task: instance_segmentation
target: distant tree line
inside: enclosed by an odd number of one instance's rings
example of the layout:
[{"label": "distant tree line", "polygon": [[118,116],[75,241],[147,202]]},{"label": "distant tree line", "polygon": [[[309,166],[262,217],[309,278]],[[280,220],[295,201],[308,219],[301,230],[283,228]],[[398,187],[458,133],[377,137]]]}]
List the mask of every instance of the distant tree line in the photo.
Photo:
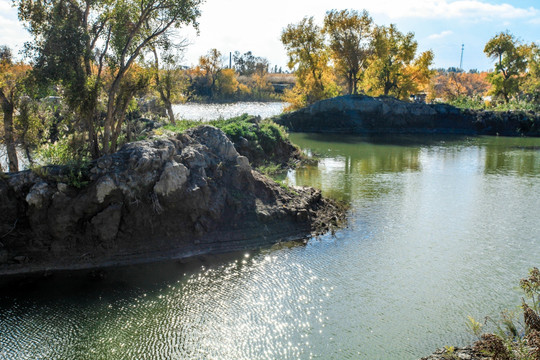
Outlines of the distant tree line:
[{"label": "distant tree line", "polygon": [[269,67],[269,63],[267,59],[254,56],[251,52],[247,52],[241,55],[238,51],[234,53],[234,64],[232,68],[228,68],[223,65],[222,54],[216,49],[212,49],[205,55],[200,57],[198,65],[191,69],[188,69],[185,73],[187,83],[184,89],[184,93],[188,101],[207,100],[213,101],[228,100],[280,100],[279,96],[275,93],[274,88],[270,82]]},{"label": "distant tree line", "polygon": [[429,101],[443,101],[466,107],[486,107],[485,96],[492,96],[491,105],[503,104],[537,109],[540,98],[540,48],[536,43],[524,44],[507,31],[498,34],[488,41],[483,51],[495,62],[492,72],[464,71],[456,68],[432,70],[433,53],[428,51],[418,54],[418,45],[413,33],[401,33],[395,25],[377,26],[366,11],[334,10],[327,12],[322,25],[307,17],[283,30],[280,37],[289,58],[288,67],[294,74],[286,74],[276,66],[271,70],[268,60],[249,52],[234,52],[231,67],[226,66],[223,55],[216,49],[209,50],[192,69],[179,66],[185,45],[173,31],[184,26],[196,27],[202,0],[125,0],[121,1],[95,0],[68,1],[58,0],[39,1],[17,0],[19,17],[33,38],[24,48],[29,63],[15,60],[9,47],[0,46],[0,105],[1,109],[0,150],[7,153],[7,171],[19,170],[18,152],[23,151],[31,164],[44,158],[55,163],[80,162],[114,152],[119,146],[136,138],[135,120],[141,118],[142,106],[154,100],[155,106],[170,123],[175,123],[174,103],[189,101],[283,100],[298,108],[319,100],[343,94],[385,95],[407,100],[412,94],[425,93]]},{"label": "distant tree line", "polygon": [[425,90],[434,72],[430,69],[434,56],[431,50],[417,55],[418,44],[414,39],[414,33],[402,34],[395,25],[385,26],[377,26],[366,11],[346,10],[331,10],[326,13],[323,27],[315,24],[313,17],[306,17],[298,23],[288,25],[282,32],[281,39],[289,57],[289,68],[294,69],[297,77],[296,87],[287,93],[286,99],[291,103],[293,108],[298,108],[322,99],[342,94],[353,94],[364,93],[372,95],[388,95],[407,100],[411,94]]},{"label": "distant tree line", "polygon": [[296,86],[286,93],[285,99],[290,103],[292,109],[302,107],[319,100],[343,94],[355,94],[362,93],[375,96],[388,95],[405,100],[418,93],[424,93],[432,100],[454,101],[458,99],[477,99],[485,95],[492,96],[495,103],[501,101],[508,105],[511,101],[525,101],[529,104],[538,104],[540,88],[539,67],[540,50],[537,44],[523,44],[507,31],[496,35],[485,44],[484,53],[495,62],[494,71],[482,73],[475,70],[467,74],[456,68],[440,71],[431,69],[434,57],[432,50],[417,54],[418,44],[411,32],[405,34],[399,31],[395,25],[377,26],[366,11],[346,10],[332,10],[327,12],[322,26],[317,25],[312,17],[306,17],[298,23],[289,25],[282,31],[281,40],[289,57],[288,68],[293,69],[297,79]]}]

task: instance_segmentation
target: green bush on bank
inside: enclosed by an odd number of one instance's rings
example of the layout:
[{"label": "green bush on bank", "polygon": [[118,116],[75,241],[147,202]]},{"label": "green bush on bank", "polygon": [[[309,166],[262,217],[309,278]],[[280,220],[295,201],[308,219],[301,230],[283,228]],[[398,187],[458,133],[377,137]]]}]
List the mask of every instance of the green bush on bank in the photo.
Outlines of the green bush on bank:
[{"label": "green bush on bank", "polygon": [[228,119],[220,119],[207,122],[188,120],[180,120],[173,124],[168,124],[157,132],[158,136],[164,130],[171,131],[175,133],[180,133],[197,126],[204,124],[212,125],[222,130],[233,142],[237,143],[243,138],[249,141],[256,142],[266,152],[270,152],[278,142],[287,140],[288,136],[284,128],[270,120],[259,120],[259,118],[246,114],[240,116]]},{"label": "green bush on bank", "polygon": [[536,112],[540,111],[540,105],[534,102],[524,100],[514,99],[511,100],[507,103],[499,101],[491,102],[485,100],[478,96],[476,97],[461,96],[446,102],[446,103],[461,109],[481,110],[500,111],[532,111]]},{"label": "green bush on bank", "polygon": [[[283,171],[290,165],[284,163],[284,153],[276,149],[284,150],[284,143],[288,141],[288,136],[284,128],[269,119],[262,120],[258,117],[252,116],[244,113],[243,115],[229,119],[220,119],[206,122],[186,120],[182,120],[178,121],[174,124],[168,124],[153,132],[157,135],[167,134],[165,132],[181,133],[188,129],[204,124],[212,125],[222,130],[233,143],[238,147],[245,147],[243,154],[247,156],[254,167],[259,171],[267,175],[274,175]],[[241,144],[246,140],[248,141],[245,145]]]},{"label": "green bush on bank", "polygon": [[43,145],[36,150],[35,157],[35,162],[30,168],[31,171],[43,178],[61,182],[77,188],[85,187],[89,182],[89,175],[90,159],[86,150],[82,143],[82,139],[76,136],[66,136],[53,143]]}]

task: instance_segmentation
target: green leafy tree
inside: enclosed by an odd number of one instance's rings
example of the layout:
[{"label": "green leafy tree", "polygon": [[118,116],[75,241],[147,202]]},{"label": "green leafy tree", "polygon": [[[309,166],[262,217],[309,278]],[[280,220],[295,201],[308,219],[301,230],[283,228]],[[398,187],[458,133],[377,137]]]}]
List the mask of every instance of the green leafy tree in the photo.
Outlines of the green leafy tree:
[{"label": "green leafy tree", "polygon": [[171,31],[184,25],[197,25],[196,20],[200,13],[198,7],[202,0],[182,0],[178,1],[164,0],[125,0],[114,2],[110,12],[112,33],[111,40],[111,51],[108,64],[114,75],[114,79],[107,91],[107,99],[106,116],[104,124],[103,151],[109,153],[116,150],[116,146],[124,116],[124,101],[122,91],[122,81],[136,61],[153,43],[169,36]]},{"label": "green leafy tree", "polygon": [[433,52],[427,51],[415,58],[418,44],[414,39],[414,33],[403,34],[393,24],[387,27],[385,26],[376,27],[374,34],[373,47],[373,54],[364,80],[370,92],[375,95],[391,95],[401,99],[408,99],[410,94],[416,92],[426,86],[434,72],[429,68],[433,61]]},{"label": "green leafy tree", "polygon": [[265,58],[259,57],[254,56],[251,51],[249,51],[241,55],[237,50],[233,55],[234,67],[235,71],[240,75],[250,76],[256,73],[259,69],[263,68],[267,69],[269,65],[269,61]]},{"label": "green leafy tree", "polygon": [[27,54],[33,58],[33,73],[38,83],[47,88],[51,83],[60,85],[64,99],[76,115],[76,121],[80,122],[87,133],[89,149],[93,157],[99,156],[99,149],[97,129],[98,125],[98,100],[101,86],[105,55],[109,45],[111,34],[111,28],[109,24],[109,16],[105,14],[109,8],[104,1],[91,0],[83,1],[67,1],[57,0],[43,1],[21,0],[15,2],[18,4],[19,18],[33,37],[33,41],[26,44]]},{"label": "green leafy tree", "polygon": [[181,69],[177,66],[178,62],[178,56],[176,56],[174,50],[182,50],[177,47],[171,47],[170,44],[164,44],[161,59],[156,48],[157,47],[152,47],[152,54],[154,59],[153,66],[155,89],[158,93],[161,101],[165,107],[170,123],[175,124],[175,117],[172,106],[173,102],[176,102],[180,100],[187,87],[186,77]]},{"label": "green leafy tree", "polygon": [[[34,37],[34,42],[28,46],[30,52],[35,55],[36,69],[45,78],[51,81],[60,81],[66,90],[69,103],[86,125],[92,145],[91,150],[93,156],[115,151],[125,115],[126,103],[131,103],[128,94],[133,94],[133,83],[129,73],[139,59],[152,45],[169,36],[173,29],[186,25],[197,25],[196,19],[200,15],[199,6],[203,0],[122,0],[118,1],[100,0],[86,0],[74,1],[52,0],[46,1],[18,0],[20,18]],[[99,150],[96,130],[99,124],[98,109],[98,101],[101,90],[104,94],[105,114],[101,146]],[[103,81],[106,74],[108,81]]]},{"label": "green leafy tree", "polygon": [[520,74],[525,71],[527,64],[527,49],[511,34],[508,31],[499,33],[487,42],[484,49],[484,53],[490,58],[495,61],[495,71],[488,75],[488,79],[492,86],[491,93],[496,96],[502,96],[505,102],[508,103],[511,97],[519,91],[520,78]]},{"label": "green leafy tree", "polygon": [[305,18],[297,24],[290,24],[282,31],[281,40],[286,49],[289,58],[288,67],[295,70],[297,81],[295,87],[290,91],[286,92],[286,99],[293,104],[293,107],[299,107],[316,102],[316,101],[338,95],[337,87],[331,76],[330,68],[328,64],[329,60],[329,54],[321,28],[314,23],[313,17]]},{"label": "green leafy tree", "polygon": [[345,79],[348,94],[356,94],[358,90],[358,83],[360,79],[361,72],[365,67],[371,51],[372,31],[373,22],[366,10],[360,13],[354,10],[341,10],[343,11],[332,10],[327,13],[324,22],[324,27],[323,31],[329,36],[331,55],[335,65],[336,70],[341,78]]}]

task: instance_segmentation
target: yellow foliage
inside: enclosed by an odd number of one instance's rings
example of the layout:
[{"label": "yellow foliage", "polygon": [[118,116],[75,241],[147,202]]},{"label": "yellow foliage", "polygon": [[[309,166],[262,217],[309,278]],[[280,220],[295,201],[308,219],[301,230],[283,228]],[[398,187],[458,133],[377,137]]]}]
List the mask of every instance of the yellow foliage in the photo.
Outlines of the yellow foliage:
[{"label": "yellow foliage", "polygon": [[252,93],[251,89],[245,84],[239,83],[238,86],[238,90],[237,90],[240,95],[244,95],[242,94],[248,95]]},{"label": "yellow foliage", "polygon": [[218,74],[216,82],[217,88],[218,93],[222,96],[229,96],[237,92],[239,86],[239,82],[236,78],[236,72],[232,69],[222,69]]},{"label": "yellow foliage", "polygon": [[485,72],[480,73],[450,72],[448,73],[439,73],[432,78],[428,91],[430,100],[437,98],[447,101],[451,101],[463,96],[470,97],[483,96],[488,92],[490,85],[487,79],[487,73]]}]

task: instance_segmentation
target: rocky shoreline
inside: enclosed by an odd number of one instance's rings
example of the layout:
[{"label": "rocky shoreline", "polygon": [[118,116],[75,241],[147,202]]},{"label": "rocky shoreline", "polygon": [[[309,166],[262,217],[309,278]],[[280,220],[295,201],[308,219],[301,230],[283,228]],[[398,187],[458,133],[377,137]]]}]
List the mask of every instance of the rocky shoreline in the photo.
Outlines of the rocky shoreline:
[{"label": "rocky shoreline", "polygon": [[453,348],[453,347],[441,349],[436,350],[434,353],[426,357],[423,357],[419,360],[447,360],[451,359],[462,360],[489,360],[494,359],[490,356],[487,356],[476,350],[470,346],[460,348]]},{"label": "rocky shoreline", "polygon": [[232,143],[221,130],[210,126],[200,126],[171,138],[153,139],[127,144],[118,152],[93,162],[84,176],[77,178],[69,168],[46,167],[38,174],[32,171],[6,174],[0,180],[0,277],[50,273],[54,271],[88,269],[183,258],[204,254],[214,254],[259,248],[283,241],[298,240],[328,231],[344,221],[345,213],[344,207],[322,197],[320,191],[310,188],[289,188],[278,184],[253,170],[247,157],[240,155]]},{"label": "rocky shoreline", "polygon": [[366,134],[445,134],[478,135],[525,136],[540,136],[540,115],[534,112],[516,111],[497,112],[491,111],[463,110],[446,104],[435,104],[411,103],[384,96],[376,98],[363,95],[348,95],[321,101],[303,109],[273,118],[275,122],[294,132],[337,133]]}]

